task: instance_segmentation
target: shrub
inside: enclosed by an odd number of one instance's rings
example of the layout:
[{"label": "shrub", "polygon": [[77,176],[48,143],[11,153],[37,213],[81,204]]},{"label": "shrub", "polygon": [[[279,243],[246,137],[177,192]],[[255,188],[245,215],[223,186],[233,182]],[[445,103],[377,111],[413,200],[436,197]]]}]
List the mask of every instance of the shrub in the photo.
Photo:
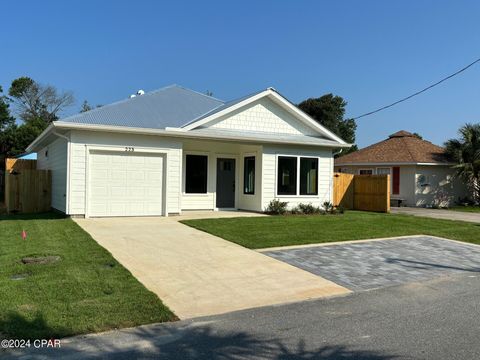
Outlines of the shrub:
[{"label": "shrub", "polygon": [[317,214],[321,212],[320,208],[315,206],[310,203],[307,204],[299,203],[297,207],[298,209],[301,213],[306,215]]},{"label": "shrub", "polygon": [[334,204],[329,201],[327,201],[323,203],[322,206],[326,214],[327,213],[334,213]]},{"label": "shrub", "polygon": [[303,213],[298,206],[293,207],[290,211],[290,214],[295,215],[299,215],[303,214]]},{"label": "shrub", "polygon": [[345,208],[342,206],[337,206],[336,209],[339,214],[344,214],[345,212]]},{"label": "shrub", "polygon": [[275,200],[271,200],[265,210],[265,213],[273,215],[283,215],[287,213],[287,208],[288,202],[283,202],[277,199],[273,199]]}]

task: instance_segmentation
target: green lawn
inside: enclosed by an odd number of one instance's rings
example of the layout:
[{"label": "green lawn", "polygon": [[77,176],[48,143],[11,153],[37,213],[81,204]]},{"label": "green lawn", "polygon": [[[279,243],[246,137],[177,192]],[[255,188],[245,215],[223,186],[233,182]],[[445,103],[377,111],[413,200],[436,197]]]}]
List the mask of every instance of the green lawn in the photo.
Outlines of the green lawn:
[{"label": "green lawn", "polygon": [[421,234],[431,235],[480,244],[480,224],[445,220],[440,220],[403,215],[384,214],[354,211],[349,211],[342,215],[289,216],[253,217],[193,220],[182,221],[183,223],[252,249],[292,245],[387,237]]},{"label": "green lawn", "polygon": [[[104,249],[97,244],[92,238],[70,219],[51,214],[44,214],[33,216],[0,216],[0,335],[11,338],[54,338],[150,323],[167,321],[176,319],[175,315],[151,292],[140,283]],[[60,256],[60,261],[48,264],[23,264],[21,259],[27,256],[47,256],[45,255]],[[15,280],[11,278],[17,275],[27,275],[25,279]],[[21,234],[24,228],[27,233],[27,239],[22,241]]]},{"label": "green lawn", "polygon": [[447,209],[449,210],[465,212],[478,213],[480,213],[480,206],[457,206]]}]

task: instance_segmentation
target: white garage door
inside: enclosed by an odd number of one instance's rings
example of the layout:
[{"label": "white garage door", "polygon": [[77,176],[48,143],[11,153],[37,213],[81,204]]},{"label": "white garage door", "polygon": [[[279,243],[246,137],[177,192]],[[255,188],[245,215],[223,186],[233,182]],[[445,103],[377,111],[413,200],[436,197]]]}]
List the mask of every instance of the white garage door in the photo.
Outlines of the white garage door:
[{"label": "white garage door", "polygon": [[156,154],[143,154],[124,152],[91,152],[89,161],[90,165],[89,210],[89,216],[145,216],[162,215],[163,211],[162,198],[163,174],[163,156]]}]

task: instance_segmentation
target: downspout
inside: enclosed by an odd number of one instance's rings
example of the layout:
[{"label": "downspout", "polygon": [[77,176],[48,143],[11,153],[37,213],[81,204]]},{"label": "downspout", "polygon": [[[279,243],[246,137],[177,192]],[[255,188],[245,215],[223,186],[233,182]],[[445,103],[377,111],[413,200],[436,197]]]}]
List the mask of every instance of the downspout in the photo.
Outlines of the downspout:
[{"label": "downspout", "polygon": [[66,175],[66,179],[65,202],[66,200],[65,212],[68,216],[70,212],[70,180],[70,154],[71,144],[70,137],[59,133],[53,130],[52,134],[61,138],[65,139],[67,142],[67,164]]}]

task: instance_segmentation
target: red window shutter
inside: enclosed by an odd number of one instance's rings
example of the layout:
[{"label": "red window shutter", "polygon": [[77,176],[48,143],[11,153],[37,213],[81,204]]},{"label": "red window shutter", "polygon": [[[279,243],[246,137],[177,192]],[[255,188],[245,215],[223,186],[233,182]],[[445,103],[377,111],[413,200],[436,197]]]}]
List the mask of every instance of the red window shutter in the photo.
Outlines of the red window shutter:
[{"label": "red window shutter", "polygon": [[392,187],[392,193],[396,195],[398,195],[400,191],[400,167],[393,167],[393,171],[392,182],[393,182]]}]

